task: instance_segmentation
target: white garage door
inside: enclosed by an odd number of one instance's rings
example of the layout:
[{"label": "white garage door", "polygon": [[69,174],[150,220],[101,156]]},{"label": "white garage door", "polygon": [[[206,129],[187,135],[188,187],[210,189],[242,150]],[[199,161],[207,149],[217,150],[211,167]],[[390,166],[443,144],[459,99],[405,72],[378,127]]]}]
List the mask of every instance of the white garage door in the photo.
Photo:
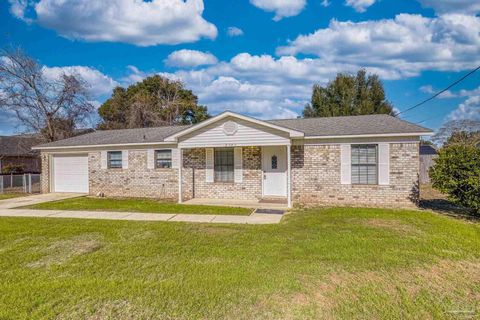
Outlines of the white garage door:
[{"label": "white garage door", "polygon": [[88,193],[88,155],[76,155],[74,156],[54,156],[53,160],[54,190],[56,192],[69,192]]}]

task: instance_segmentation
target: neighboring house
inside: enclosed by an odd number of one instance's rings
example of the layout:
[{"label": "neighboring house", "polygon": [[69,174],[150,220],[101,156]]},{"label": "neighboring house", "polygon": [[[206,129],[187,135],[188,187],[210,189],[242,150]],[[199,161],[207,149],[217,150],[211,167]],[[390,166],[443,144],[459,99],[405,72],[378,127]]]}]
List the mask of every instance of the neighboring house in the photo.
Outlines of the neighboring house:
[{"label": "neighboring house", "polygon": [[283,200],[289,207],[293,204],[308,204],[406,207],[415,206],[412,202],[417,197],[419,168],[419,142],[421,136],[433,134],[430,130],[387,115],[377,115],[264,121],[230,112],[225,112],[196,125],[103,131],[96,132],[35,147],[42,155],[42,192],[79,192],[112,197],[144,197],[176,199],[181,202],[191,198],[254,200]]},{"label": "neighboring house", "polygon": [[38,145],[41,141],[36,135],[17,135],[13,136],[0,136],[0,174],[11,168],[17,168],[19,171],[29,173],[39,173],[41,168],[40,153],[37,151],[32,151],[32,146]]},{"label": "neighboring house", "polygon": [[434,160],[437,156],[437,151],[433,146],[429,145],[420,145],[420,183],[423,184],[429,184],[430,182],[429,171],[431,166],[435,163]]}]

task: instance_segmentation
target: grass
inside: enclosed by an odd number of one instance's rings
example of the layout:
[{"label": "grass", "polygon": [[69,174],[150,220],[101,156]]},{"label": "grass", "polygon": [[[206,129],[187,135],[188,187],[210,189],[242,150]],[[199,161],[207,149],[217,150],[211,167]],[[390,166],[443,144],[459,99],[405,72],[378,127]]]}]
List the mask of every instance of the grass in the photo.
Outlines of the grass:
[{"label": "grass", "polygon": [[0,319],[367,319],[440,319],[478,317],[480,308],[480,224],[451,218],[430,212],[374,209],[328,208],[292,212],[279,225],[229,225],[32,218],[0,218]]},{"label": "grass", "polygon": [[27,194],[17,193],[4,193],[0,194],[0,200],[4,200],[18,197],[27,196]]},{"label": "grass", "polygon": [[213,206],[201,205],[186,205],[167,202],[163,202],[147,199],[120,199],[104,198],[82,197],[78,197],[69,199],[38,204],[24,207],[24,208],[50,210],[76,210],[99,211],[120,211],[131,212],[154,213],[199,214],[238,215],[251,215],[252,209],[232,207]]}]

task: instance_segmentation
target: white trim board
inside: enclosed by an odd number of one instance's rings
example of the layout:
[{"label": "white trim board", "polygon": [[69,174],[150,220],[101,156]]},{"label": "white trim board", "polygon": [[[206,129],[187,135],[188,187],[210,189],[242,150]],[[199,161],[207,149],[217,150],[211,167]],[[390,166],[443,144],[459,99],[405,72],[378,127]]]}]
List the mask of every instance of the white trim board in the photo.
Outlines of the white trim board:
[{"label": "white trim board", "polygon": [[115,147],[136,146],[146,146],[165,145],[169,145],[176,146],[176,144],[175,143],[167,142],[150,142],[146,143],[127,143],[109,144],[87,145],[64,146],[48,147],[32,147],[32,150],[56,150],[82,148],[94,148]]},{"label": "white trim board", "polygon": [[420,132],[422,133],[416,132],[412,132],[414,133],[397,133],[375,134],[369,134],[347,135],[343,135],[321,136],[306,136],[302,138],[306,140],[313,139],[323,139],[344,138],[358,138],[379,137],[406,137],[413,136],[411,137],[426,136],[431,136],[435,134],[432,132]]}]

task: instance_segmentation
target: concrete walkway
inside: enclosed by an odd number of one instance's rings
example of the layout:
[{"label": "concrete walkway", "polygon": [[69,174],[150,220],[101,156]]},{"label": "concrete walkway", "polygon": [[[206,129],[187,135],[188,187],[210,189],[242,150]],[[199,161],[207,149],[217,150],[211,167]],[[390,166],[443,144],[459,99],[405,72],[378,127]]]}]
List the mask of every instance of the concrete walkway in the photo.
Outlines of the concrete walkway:
[{"label": "concrete walkway", "polygon": [[77,193],[45,193],[47,194],[28,195],[28,196],[12,198],[3,200],[0,200],[0,209],[7,209],[37,204],[47,202],[63,200],[78,197],[84,196],[87,194]]},{"label": "concrete walkway", "polygon": [[48,193],[48,194],[36,195],[9,199],[0,201],[0,217],[31,217],[64,218],[94,219],[117,220],[142,221],[164,221],[185,222],[208,223],[247,224],[278,224],[282,218],[281,214],[260,214],[254,213],[249,216],[231,215],[212,215],[178,214],[148,213],[128,212],[89,211],[53,210],[13,209],[23,206],[31,205],[45,202],[54,201],[83,196],[85,194]]},{"label": "concrete walkway", "polygon": [[93,219],[141,221],[162,221],[185,222],[208,223],[246,224],[278,224],[283,216],[279,214],[260,214],[254,213],[250,216],[230,215],[207,215],[185,214],[140,213],[136,212],[114,212],[92,211],[78,211],[56,210],[43,210],[21,209],[0,209],[0,217],[35,217],[58,218],[70,218]]}]

